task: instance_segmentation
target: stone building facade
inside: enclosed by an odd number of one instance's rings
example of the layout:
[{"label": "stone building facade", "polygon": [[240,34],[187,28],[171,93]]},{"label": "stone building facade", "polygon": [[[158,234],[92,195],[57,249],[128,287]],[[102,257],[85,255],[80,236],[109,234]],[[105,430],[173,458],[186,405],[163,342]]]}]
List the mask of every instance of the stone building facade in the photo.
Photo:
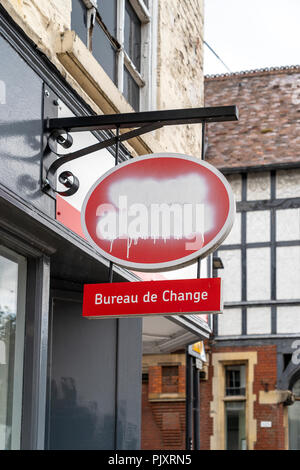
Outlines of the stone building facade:
[{"label": "stone building facade", "polygon": [[[121,318],[88,322],[81,317],[83,284],[107,282],[110,274],[109,263],[86,242],[77,223],[84,196],[98,177],[115,165],[115,148],[102,149],[69,165],[67,169],[80,176],[79,191],[69,198],[46,191],[40,180],[44,177],[41,161],[48,137],[45,124],[52,118],[124,113],[162,109],[201,107],[204,103],[202,61],[203,0],[97,0],[0,0],[0,329],[0,449],[139,449],[141,440],[142,350],[151,351],[152,346],[164,340],[167,353],[198,339],[207,323],[189,315],[175,322],[164,317],[149,325],[140,318]],[[120,162],[140,155],[163,151],[174,151],[201,156],[201,125],[164,129],[137,137],[120,145]],[[114,137],[114,131],[106,130],[74,133],[73,151]],[[138,281],[142,279],[141,274],[113,265],[113,282]],[[174,418],[168,415],[165,421],[171,423]]]}]

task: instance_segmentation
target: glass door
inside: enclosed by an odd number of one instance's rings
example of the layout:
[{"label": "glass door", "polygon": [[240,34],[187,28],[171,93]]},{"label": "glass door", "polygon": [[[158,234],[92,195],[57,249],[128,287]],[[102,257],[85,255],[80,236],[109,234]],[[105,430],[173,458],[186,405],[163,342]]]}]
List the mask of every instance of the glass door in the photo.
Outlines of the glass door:
[{"label": "glass door", "polygon": [[24,337],[25,309],[26,267],[26,259],[4,247],[0,246],[0,450],[9,449],[20,449],[22,398]]}]

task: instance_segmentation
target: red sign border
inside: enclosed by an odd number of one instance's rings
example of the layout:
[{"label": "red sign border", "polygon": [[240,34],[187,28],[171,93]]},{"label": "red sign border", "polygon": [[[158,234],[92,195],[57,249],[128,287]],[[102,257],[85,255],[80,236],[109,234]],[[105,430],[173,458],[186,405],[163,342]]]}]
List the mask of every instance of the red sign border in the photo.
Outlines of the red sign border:
[{"label": "red sign border", "polygon": [[[230,232],[234,222],[235,214],[235,202],[232,190],[227,180],[220,171],[208,163],[195,157],[176,153],[155,153],[147,155],[140,156],[124,162],[110,169],[95,182],[89,190],[85,197],[81,211],[81,224],[84,235],[90,244],[106,259],[120,266],[133,270],[144,272],[150,272],[154,271],[159,272],[177,269],[190,265],[198,258],[204,258],[217,249],[218,246],[223,242]],[[159,263],[135,263],[121,259],[109,254],[96,244],[88,232],[85,222],[85,213],[87,204],[91,195],[96,187],[106,178],[112,173],[117,171],[122,167],[144,160],[154,158],[176,158],[195,162],[199,165],[205,167],[219,178],[227,191],[229,202],[229,206],[228,215],[225,223],[222,228],[214,238],[209,243],[199,250],[191,254],[181,258],[167,262]]]}]

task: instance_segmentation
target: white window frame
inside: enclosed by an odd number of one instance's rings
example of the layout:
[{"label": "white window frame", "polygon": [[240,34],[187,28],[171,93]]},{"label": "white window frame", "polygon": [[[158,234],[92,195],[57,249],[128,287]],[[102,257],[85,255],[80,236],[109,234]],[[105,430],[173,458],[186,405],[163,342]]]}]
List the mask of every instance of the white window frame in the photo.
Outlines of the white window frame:
[{"label": "white window frame", "polygon": [[[149,9],[146,5],[143,0],[128,0],[141,22],[141,69],[139,72],[126,52],[124,46],[125,5],[125,0],[117,0],[117,30],[116,39],[120,45],[120,49],[117,52],[117,81],[116,85],[122,94],[124,90],[124,65],[140,90],[139,105],[139,111],[156,110],[156,74],[157,62],[156,58],[157,42],[157,28],[158,0],[149,0]],[[87,44],[90,45],[90,39],[91,27],[96,20],[96,14],[99,2],[108,0],[83,0],[87,10],[87,27],[88,31]]]}]

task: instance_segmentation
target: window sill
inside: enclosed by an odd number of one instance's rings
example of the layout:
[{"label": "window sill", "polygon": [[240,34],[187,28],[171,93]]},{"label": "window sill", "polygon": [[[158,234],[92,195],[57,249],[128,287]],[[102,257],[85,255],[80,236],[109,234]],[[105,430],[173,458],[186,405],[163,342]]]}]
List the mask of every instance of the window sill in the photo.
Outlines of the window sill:
[{"label": "window sill", "polygon": [[246,401],[246,396],[242,395],[234,395],[232,396],[227,396],[223,398],[224,403],[225,402],[240,401]]},{"label": "window sill", "polygon": [[[74,78],[81,88],[103,112],[104,114],[125,113],[135,112],[133,109],[101,66],[91,53],[75,33],[74,31],[66,31],[57,38],[55,50],[59,61],[70,75]],[[148,153],[159,152],[162,150],[150,134],[146,136],[131,139],[130,144],[139,156]]]},{"label": "window sill", "polygon": [[150,402],[175,401],[185,401],[186,396],[185,393],[149,393],[148,398]]}]

